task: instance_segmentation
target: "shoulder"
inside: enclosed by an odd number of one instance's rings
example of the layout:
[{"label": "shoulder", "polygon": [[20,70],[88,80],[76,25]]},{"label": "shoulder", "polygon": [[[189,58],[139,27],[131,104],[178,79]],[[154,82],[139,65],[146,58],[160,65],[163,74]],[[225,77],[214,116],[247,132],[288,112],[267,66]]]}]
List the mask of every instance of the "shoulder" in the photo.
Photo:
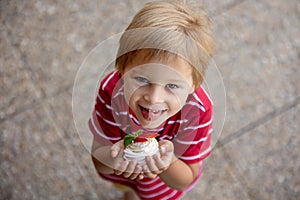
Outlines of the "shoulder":
[{"label": "shoulder", "polygon": [[119,82],[121,78],[121,76],[119,72],[114,70],[114,71],[111,72],[104,77],[101,82],[99,89],[99,93],[101,93],[103,91],[110,93],[108,94],[112,94],[112,93],[115,88],[115,87]]},{"label": "shoulder", "polygon": [[201,111],[205,112],[209,110],[212,110],[213,104],[213,103],[209,95],[206,91],[203,86],[201,86],[197,89],[191,94],[190,95],[186,103],[188,105],[197,106]]}]

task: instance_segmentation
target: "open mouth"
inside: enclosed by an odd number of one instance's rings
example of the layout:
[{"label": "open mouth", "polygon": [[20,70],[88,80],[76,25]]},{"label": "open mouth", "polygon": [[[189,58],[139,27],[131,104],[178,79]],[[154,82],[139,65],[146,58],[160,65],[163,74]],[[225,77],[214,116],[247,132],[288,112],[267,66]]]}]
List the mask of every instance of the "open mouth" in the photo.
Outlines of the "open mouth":
[{"label": "open mouth", "polygon": [[158,119],[167,109],[149,109],[139,105],[143,118],[149,121],[154,121]]}]

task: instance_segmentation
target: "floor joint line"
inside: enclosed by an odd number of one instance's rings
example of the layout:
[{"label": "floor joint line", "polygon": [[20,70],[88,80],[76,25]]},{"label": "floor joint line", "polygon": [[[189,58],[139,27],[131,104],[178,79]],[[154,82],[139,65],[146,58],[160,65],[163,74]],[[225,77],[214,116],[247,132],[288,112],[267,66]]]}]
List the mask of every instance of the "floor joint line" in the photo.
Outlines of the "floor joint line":
[{"label": "floor joint line", "polygon": [[300,96],[299,96],[295,98],[295,100],[280,107],[268,113],[262,117],[254,121],[243,127],[237,131],[221,140],[216,144],[216,148],[219,148],[224,146],[237,138],[238,138],[246,134],[252,130],[263,124],[284,113],[288,111],[297,106],[300,102]]}]

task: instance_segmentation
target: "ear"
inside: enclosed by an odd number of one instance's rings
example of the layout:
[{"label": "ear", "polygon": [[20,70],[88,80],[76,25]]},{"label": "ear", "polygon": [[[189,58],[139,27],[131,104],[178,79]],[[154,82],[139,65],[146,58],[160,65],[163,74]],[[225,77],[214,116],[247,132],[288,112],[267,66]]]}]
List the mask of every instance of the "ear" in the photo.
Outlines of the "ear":
[{"label": "ear", "polygon": [[196,88],[195,84],[193,83],[191,87],[189,87],[189,92],[187,93],[191,94],[195,92]]}]

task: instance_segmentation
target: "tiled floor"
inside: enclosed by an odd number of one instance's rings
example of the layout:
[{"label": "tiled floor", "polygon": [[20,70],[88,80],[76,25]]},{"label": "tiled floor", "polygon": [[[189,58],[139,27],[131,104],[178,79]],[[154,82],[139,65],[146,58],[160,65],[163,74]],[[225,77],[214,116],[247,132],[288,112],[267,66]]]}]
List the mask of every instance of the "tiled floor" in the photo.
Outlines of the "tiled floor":
[{"label": "tiled floor", "polygon": [[[129,0],[123,1],[112,0],[90,1],[27,1],[1,0],[0,5],[0,83],[1,87],[0,112],[0,182],[0,199],[121,199],[121,193],[115,191],[111,184],[98,178],[92,166],[88,150],[80,141],[88,141],[89,134],[84,131],[85,114],[78,118],[78,134],[74,123],[72,111],[72,94],[76,74],[84,60],[96,45],[124,29],[134,14],[146,1]],[[183,199],[300,199],[300,112],[299,108],[300,100],[300,3],[295,0],[288,1],[280,0],[263,0],[259,1],[241,0],[212,1],[200,0],[210,13],[214,28],[214,35],[217,45],[217,53],[214,58],[223,79],[226,91],[226,118],[221,136],[212,154],[205,162],[204,174],[194,190],[187,194]],[[89,85],[85,76],[85,84],[79,88],[83,95],[95,86]],[[94,102],[81,102],[81,109],[88,108]]]}]

